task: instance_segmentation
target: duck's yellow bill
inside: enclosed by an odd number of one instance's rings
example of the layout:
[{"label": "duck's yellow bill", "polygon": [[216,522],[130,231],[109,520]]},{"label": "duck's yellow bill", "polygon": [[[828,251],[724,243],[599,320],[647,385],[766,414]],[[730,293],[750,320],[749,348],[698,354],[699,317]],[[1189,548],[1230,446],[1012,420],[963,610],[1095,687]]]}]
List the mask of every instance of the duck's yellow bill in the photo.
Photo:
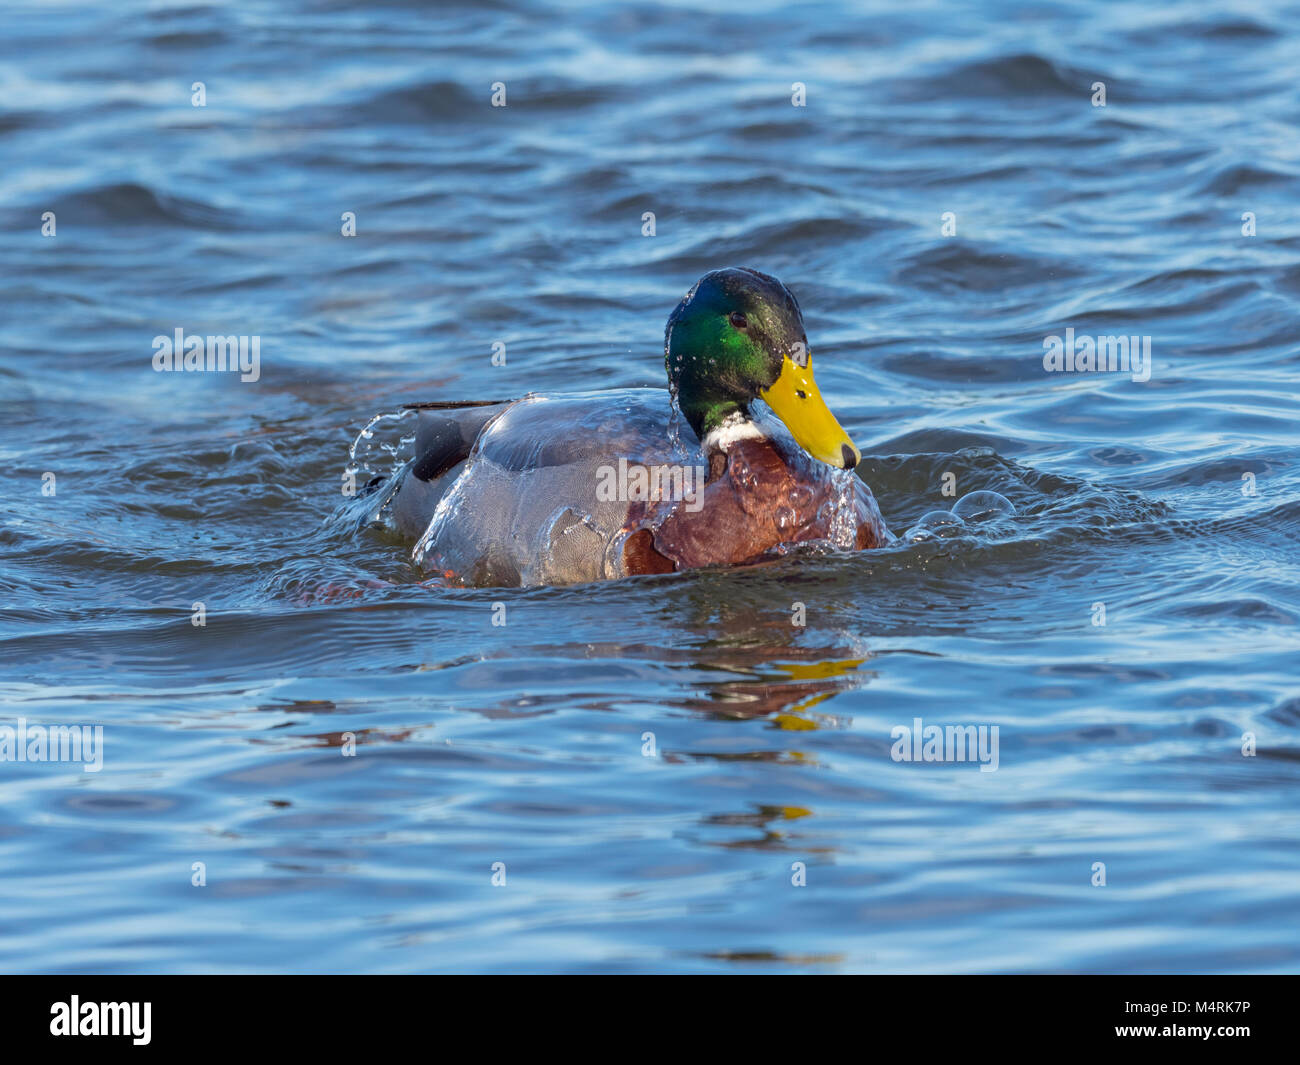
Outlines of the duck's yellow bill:
[{"label": "duck's yellow bill", "polygon": [[860,460],[860,452],[826,405],[814,381],[811,363],[800,367],[787,356],[783,360],[781,373],[771,387],[759,393],[790,431],[797,443],[815,458],[835,467],[849,469],[854,468]]}]

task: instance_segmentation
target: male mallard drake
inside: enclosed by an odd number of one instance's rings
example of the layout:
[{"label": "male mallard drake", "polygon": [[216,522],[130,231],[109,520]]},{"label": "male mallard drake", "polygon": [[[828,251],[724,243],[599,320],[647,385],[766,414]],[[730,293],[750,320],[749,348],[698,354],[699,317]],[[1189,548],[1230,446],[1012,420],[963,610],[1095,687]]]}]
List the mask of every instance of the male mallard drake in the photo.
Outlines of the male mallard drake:
[{"label": "male mallard drake", "polygon": [[[389,497],[392,524],[417,541],[413,558],[455,584],[512,586],[569,583],[755,561],[795,543],[824,540],[845,548],[870,549],[891,539],[869,488],[852,472],[861,454],[830,412],[817,389],[799,304],[782,283],[753,269],[729,268],[708,273],[688,292],[666,323],[665,360],[671,393],[651,388],[579,393],[533,394],[508,402],[419,404],[414,457]],[[756,423],[750,406],[760,397],[789,429],[794,443]],[[673,396],[694,437],[677,432]]]}]

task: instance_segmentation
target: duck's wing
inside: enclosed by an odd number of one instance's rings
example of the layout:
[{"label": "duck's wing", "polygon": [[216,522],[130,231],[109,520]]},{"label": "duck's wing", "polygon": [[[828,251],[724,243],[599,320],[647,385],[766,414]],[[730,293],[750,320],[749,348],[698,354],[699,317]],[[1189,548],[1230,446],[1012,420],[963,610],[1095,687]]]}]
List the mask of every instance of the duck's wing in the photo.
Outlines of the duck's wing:
[{"label": "duck's wing", "polygon": [[415,538],[422,533],[444,491],[453,482],[471,453],[485,426],[516,401],[454,401],[405,404],[405,409],[418,411],[413,460],[394,498],[392,517],[397,530]]}]

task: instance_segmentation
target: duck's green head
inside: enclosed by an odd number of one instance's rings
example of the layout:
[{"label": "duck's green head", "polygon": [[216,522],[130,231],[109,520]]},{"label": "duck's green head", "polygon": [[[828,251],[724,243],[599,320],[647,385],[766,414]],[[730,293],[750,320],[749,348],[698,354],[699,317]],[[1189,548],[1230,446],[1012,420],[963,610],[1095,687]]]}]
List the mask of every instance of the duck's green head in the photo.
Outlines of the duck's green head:
[{"label": "duck's green head", "polygon": [[854,468],[861,455],[825,404],[814,381],[811,355],[798,302],[776,278],[745,268],[728,268],[710,272],[698,281],[669,317],[664,338],[667,373],[683,414],[700,440],[734,415],[748,417],[753,400],[762,398],[785,424],[798,443],[813,457],[839,468]]}]

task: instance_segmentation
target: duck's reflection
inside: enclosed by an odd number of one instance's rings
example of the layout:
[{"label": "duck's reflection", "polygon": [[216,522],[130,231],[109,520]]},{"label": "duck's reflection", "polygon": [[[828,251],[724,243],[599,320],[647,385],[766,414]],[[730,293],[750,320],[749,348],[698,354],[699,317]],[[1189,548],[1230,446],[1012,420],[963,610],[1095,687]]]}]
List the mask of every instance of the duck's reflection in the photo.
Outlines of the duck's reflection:
[{"label": "duck's reflection", "polygon": [[[665,645],[620,641],[513,646],[500,654],[504,658],[545,658],[557,662],[557,669],[573,671],[576,691],[587,687],[604,662],[617,674],[620,667],[633,677],[626,694],[635,702],[644,690],[637,680],[648,680],[656,703],[722,719],[769,719],[772,727],[789,731],[809,731],[844,724],[829,709],[834,696],[867,683],[875,674],[866,666],[871,656],[864,642],[832,624],[841,618],[838,610],[819,605],[817,627],[805,624],[805,609],[796,599],[789,610],[783,608],[792,591],[782,583],[763,580],[740,590],[710,581],[691,586],[684,597],[675,597],[655,607],[661,629],[670,636]],[[538,713],[540,703],[616,710],[628,705],[619,697],[545,696],[536,701],[523,691],[509,703]],[[760,752],[739,757],[790,758],[793,752]],[[507,707],[477,708],[490,716],[500,716]]]},{"label": "duck's reflection", "polygon": [[680,701],[685,708],[722,717],[746,718],[769,717],[775,727],[792,731],[806,731],[836,723],[835,718],[813,708],[826,704],[834,695],[863,683],[864,675],[861,671],[867,657],[832,657],[844,651],[838,648],[790,646],[779,649],[757,644],[723,649],[710,668],[732,672],[733,678],[699,683],[698,690]]},{"label": "duck's reflection", "polygon": [[[577,708],[627,714],[646,704],[724,720],[766,720],[771,728],[794,733],[844,727],[846,719],[833,713],[835,696],[867,684],[876,674],[867,666],[872,656],[863,641],[850,633],[856,619],[851,600],[821,595],[815,582],[792,581],[788,570],[775,580],[754,566],[745,581],[718,575],[672,589],[673,578],[656,582],[648,614],[631,608],[638,634],[656,627],[666,635],[662,643],[619,640],[532,643],[515,639],[475,653],[409,666],[417,673],[455,672],[456,706],[493,719],[532,717]],[[816,764],[815,755],[788,748],[686,755],[663,752],[665,758],[707,758]],[[325,746],[340,745],[344,734],[322,733],[312,738]],[[536,631],[530,620],[510,626],[509,635]],[[404,739],[380,729],[374,738]],[[813,601],[806,611],[800,595]],[[664,584],[677,594],[663,596]],[[477,689],[481,698],[463,698]]]},{"label": "duck's reflection", "polygon": [[[719,596],[717,588],[703,583],[691,590],[685,633],[698,639],[686,641],[681,653],[702,676],[679,701],[685,709],[726,718],[769,718],[776,729],[807,731],[841,723],[827,711],[834,696],[866,683],[873,674],[864,667],[870,656],[862,642],[823,624],[808,627],[806,606],[796,598],[800,590],[761,581],[736,600]],[[774,607],[779,597],[790,602],[789,610]],[[727,673],[723,679],[704,679],[708,674]]]}]

